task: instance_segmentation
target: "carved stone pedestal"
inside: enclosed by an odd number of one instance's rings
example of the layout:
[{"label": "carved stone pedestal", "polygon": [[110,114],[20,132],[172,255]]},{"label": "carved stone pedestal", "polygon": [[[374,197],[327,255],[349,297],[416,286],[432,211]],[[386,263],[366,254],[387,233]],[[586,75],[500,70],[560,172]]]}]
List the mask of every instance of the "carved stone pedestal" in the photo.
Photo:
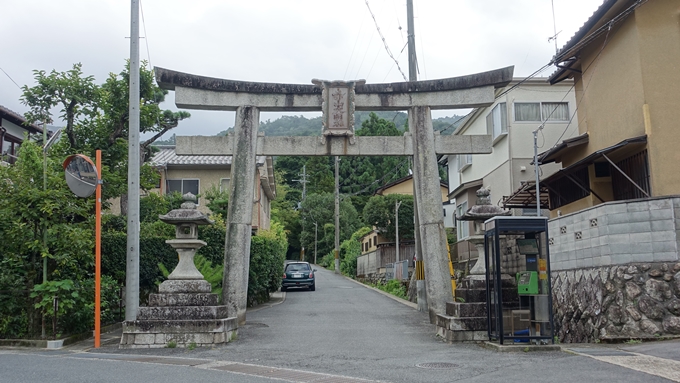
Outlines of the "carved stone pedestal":
[{"label": "carved stone pedestal", "polygon": [[140,307],[135,321],[127,321],[123,323],[123,334],[119,347],[123,349],[140,348],[161,348],[170,346],[185,347],[190,345],[201,346],[209,346],[228,342],[237,336],[237,321],[235,317],[228,318],[227,307],[223,305],[217,305],[218,295],[210,293],[211,289],[210,283],[204,280],[167,280],[160,285],[158,294],[150,294],[148,307]]}]

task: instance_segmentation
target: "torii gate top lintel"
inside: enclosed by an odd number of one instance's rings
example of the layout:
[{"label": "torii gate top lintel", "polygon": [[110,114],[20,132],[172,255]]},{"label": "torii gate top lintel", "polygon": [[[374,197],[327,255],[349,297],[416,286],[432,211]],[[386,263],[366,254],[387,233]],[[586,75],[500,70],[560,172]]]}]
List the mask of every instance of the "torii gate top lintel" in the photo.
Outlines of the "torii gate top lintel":
[{"label": "torii gate top lintel", "polygon": [[[239,81],[196,75],[155,67],[156,80],[161,88],[176,91],[176,103],[179,108],[213,110],[234,110],[241,105],[253,105],[264,111],[320,111],[322,87],[312,84],[291,84]],[[463,76],[423,81],[367,84],[357,81],[355,86],[356,100],[356,110],[405,110],[412,106],[427,106],[433,109],[449,109],[485,106],[493,102],[493,90],[506,86],[512,80],[514,66]],[[200,93],[200,103],[197,99]]]}]

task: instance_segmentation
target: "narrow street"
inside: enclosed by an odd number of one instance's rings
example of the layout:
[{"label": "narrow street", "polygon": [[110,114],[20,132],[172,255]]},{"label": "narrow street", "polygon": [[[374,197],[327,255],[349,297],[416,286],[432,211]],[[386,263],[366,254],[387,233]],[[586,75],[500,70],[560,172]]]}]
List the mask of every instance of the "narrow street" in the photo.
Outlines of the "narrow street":
[{"label": "narrow street", "polygon": [[[212,382],[265,382],[273,379],[295,382],[352,382],[371,381],[394,382],[567,382],[588,381],[611,382],[667,382],[674,381],[639,371],[646,365],[654,365],[656,370],[668,365],[671,370],[666,376],[673,376],[673,369],[680,365],[680,354],[670,354],[671,360],[654,357],[652,351],[642,358],[633,351],[601,345],[574,345],[574,352],[496,352],[474,344],[447,344],[436,338],[433,325],[429,324],[427,315],[389,297],[317,266],[317,289],[313,292],[305,290],[288,290],[280,303],[260,306],[248,312],[246,325],[239,329],[239,339],[232,343],[211,349],[182,349],[118,350],[114,338],[98,350],[76,345],[56,351],[13,348],[0,349],[0,382],[38,382],[46,380],[76,382],[162,381],[166,383],[191,381]],[[678,342],[664,342],[669,349],[677,349]]]}]

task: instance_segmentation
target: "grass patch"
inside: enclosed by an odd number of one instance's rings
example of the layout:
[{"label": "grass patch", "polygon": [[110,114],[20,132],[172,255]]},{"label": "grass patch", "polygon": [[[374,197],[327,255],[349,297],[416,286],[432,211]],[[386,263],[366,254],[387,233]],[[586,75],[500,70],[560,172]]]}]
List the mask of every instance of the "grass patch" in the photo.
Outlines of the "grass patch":
[{"label": "grass patch", "polygon": [[172,340],[168,342],[166,346],[168,348],[176,348],[177,346],[177,342],[173,340]]},{"label": "grass patch", "polygon": [[377,284],[367,284],[370,286],[378,289],[385,292],[403,299],[407,299],[407,293],[406,288],[400,281],[396,280],[391,280],[384,284],[379,283]]}]

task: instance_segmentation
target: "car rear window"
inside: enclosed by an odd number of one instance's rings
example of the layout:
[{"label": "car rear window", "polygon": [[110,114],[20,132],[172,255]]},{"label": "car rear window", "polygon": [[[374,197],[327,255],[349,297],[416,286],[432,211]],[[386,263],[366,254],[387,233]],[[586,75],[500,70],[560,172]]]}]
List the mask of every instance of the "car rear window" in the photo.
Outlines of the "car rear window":
[{"label": "car rear window", "polygon": [[286,268],[286,271],[292,272],[293,271],[308,271],[310,268],[308,264],[288,264]]}]

